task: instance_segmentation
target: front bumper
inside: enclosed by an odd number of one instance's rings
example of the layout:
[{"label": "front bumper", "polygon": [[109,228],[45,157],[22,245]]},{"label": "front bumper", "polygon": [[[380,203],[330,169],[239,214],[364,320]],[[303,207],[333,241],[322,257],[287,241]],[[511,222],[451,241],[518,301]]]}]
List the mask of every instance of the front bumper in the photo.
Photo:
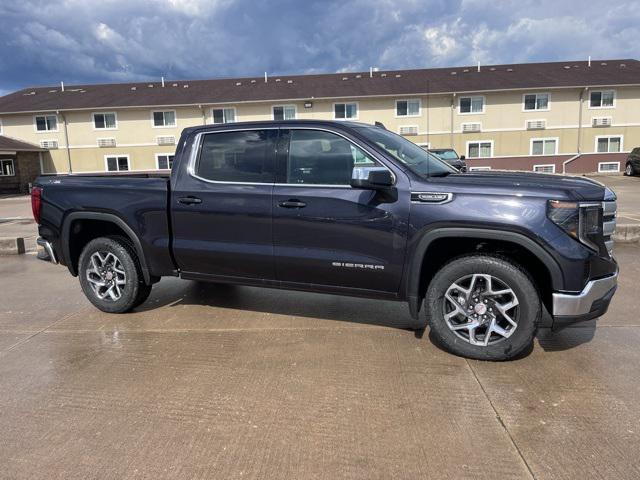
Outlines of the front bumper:
[{"label": "front bumper", "polygon": [[599,317],[606,312],[617,287],[617,283],[618,271],[614,274],[594,280],[589,281],[582,291],[578,293],[553,293],[553,328],[559,328],[574,323],[588,320]]}]

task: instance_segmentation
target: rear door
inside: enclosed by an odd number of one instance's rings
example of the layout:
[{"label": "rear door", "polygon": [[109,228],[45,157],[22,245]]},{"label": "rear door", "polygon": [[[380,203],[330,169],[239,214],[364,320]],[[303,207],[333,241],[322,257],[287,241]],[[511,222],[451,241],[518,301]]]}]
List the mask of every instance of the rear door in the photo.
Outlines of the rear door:
[{"label": "rear door", "polygon": [[294,128],[281,132],[278,154],[278,182],[274,188],[273,202],[274,254],[276,261],[276,276],[279,281],[391,292],[398,292],[405,250],[409,203],[386,198],[371,190],[354,189],[349,185],[354,165],[383,166],[372,154],[342,134],[331,131],[307,128]]},{"label": "rear door", "polygon": [[181,167],[173,186],[171,202],[173,236],[173,249],[176,261],[184,277],[217,276],[258,279],[274,279],[272,232],[272,193],[274,181],[275,155],[275,144],[278,133],[277,128],[235,129],[197,134],[195,141],[187,168]]}]

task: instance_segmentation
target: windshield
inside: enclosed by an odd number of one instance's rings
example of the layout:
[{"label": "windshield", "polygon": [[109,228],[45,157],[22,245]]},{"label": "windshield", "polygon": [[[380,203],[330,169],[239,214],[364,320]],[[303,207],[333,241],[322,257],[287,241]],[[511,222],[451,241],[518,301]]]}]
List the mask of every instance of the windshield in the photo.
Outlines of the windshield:
[{"label": "windshield", "polygon": [[440,158],[446,160],[454,160],[459,158],[455,150],[432,150],[432,153],[436,155]]},{"label": "windshield", "polygon": [[458,171],[450,166],[434,155],[430,153],[408,140],[398,135],[378,127],[359,127],[359,132],[369,140],[377,144],[415,173],[421,176],[445,176]]}]

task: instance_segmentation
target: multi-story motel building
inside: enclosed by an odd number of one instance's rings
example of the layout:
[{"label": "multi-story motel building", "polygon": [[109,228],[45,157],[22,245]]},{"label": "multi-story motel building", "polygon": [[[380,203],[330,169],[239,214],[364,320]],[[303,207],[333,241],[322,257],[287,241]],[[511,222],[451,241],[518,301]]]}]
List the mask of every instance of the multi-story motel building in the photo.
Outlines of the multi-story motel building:
[{"label": "multi-story motel building", "polygon": [[[35,170],[43,173],[145,171],[167,170],[171,166],[176,143],[183,128],[196,125],[276,119],[335,119],[371,123],[378,122],[422,146],[434,148],[452,147],[465,156],[471,169],[510,169],[561,173],[614,172],[622,170],[627,152],[640,144],[640,62],[636,60],[599,60],[388,71],[376,71],[314,75],[271,76],[229,79],[38,87],[24,89],[0,98],[0,182],[24,185]],[[20,163],[39,161],[37,168]]]}]

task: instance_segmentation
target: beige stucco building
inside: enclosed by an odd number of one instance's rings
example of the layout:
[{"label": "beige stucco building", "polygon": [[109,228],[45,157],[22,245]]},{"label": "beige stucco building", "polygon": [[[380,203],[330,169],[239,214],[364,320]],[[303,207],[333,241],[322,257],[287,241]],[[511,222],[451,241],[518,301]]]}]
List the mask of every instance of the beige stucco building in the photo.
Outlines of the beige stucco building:
[{"label": "beige stucco building", "polygon": [[41,173],[128,171],[151,171],[168,169],[182,129],[194,125],[276,119],[332,119],[382,123],[388,128],[427,148],[453,147],[466,158],[471,169],[499,168],[572,173],[599,171],[622,171],[627,152],[640,144],[640,62],[633,60],[588,61],[397,71],[190,81],[28,88],[0,98],[0,135],[30,143],[45,150],[41,155]]}]

